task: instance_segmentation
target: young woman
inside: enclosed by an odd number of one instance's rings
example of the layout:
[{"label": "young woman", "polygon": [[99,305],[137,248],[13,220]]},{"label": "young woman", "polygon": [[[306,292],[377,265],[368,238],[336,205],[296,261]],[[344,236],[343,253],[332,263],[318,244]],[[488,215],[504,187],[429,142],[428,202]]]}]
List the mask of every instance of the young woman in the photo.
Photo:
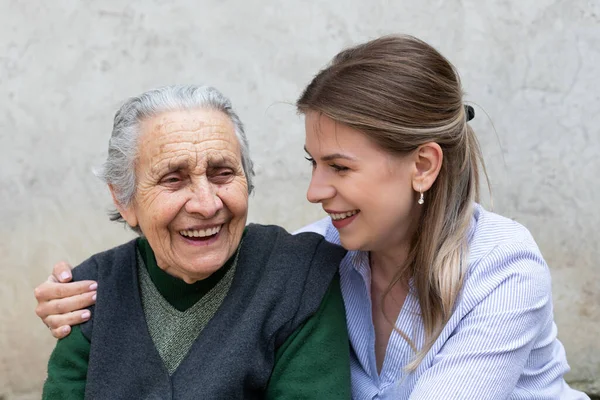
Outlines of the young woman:
[{"label": "young woman", "polygon": [[[307,158],[314,169],[307,196],[310,202],[319,203],[330,216],[301,230],[320,233],[328,240],[350,250],[339,267],[352,353],[352,397],[358,399],[586,399],[585,395],[569,388],[562,377],[569,369],[562,344],[556,338],[557,330],[553,320],[549,269],[529,232],[520,224],[487,211],[478,204],[478,184],[482,163],[478,142],[468,122],[473,116],[472,108],[464,105],[460,79],[453,65],[431,46],[410,36],[386,36],[343,51],[311,81],[296,104],[305,117]],[[37,287],[38,314],[59,338],[67,333],[62,326],[81,322],[82,311],[71,311],[91,304],[93,293],[88,282],[67,285],[48,282]],[[54,269],[54,281],[69,281],[68,266],[59,263]]]}]

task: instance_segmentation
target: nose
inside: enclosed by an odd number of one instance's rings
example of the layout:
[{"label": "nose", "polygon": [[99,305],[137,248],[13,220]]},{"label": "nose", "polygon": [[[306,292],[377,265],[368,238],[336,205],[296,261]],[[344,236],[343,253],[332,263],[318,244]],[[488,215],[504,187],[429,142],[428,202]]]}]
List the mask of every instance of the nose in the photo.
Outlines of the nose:
[{"label": "nose", "polygon": [[190,196],[185,205],[186,213],[199,215],[207,219],[214,217],[224,206],[216,187],[206,179],[202,179],[192,186]]},{"label": "nose", "polygon": [[335,189],[319,171],[315,170],[314,169],[311,179],[307,192],[307,198],[309,202],[314,203],[320,203],[326,200],[334,197],[336,193]]}]

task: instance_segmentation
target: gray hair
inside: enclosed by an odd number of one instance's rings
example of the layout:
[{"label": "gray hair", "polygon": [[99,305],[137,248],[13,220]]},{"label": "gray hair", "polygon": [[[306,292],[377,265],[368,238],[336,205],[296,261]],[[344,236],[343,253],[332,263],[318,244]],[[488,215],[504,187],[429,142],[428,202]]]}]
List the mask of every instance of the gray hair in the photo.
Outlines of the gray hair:
[{"label": "gray hair", "polygon": [[[173,85],[150,90],[127,100],[115,114],[112,133],[110,140],[107,159],[101,167],[95,170],[95,174],[107,184],[112,186],[118,203],[124,207],[129,205],[134,198],[136,187],[135,165],[138,153],[138,140],[140,133],[140,123],[146,119],[167,111],[189,110],[196,109],[208,109],[220,111],[229,117],[235,126],[235,132],[241,148],[242,167],[247,180],[249,193],[253,190],[252,180],[254,175],[253,164],[249,152],[249,147],[242,123],[232,107],[230,100],[216,89],[210,86],[188,85]],[[118,211],[114,210],[109,213],[111,220],[125,222]],[[134,227],[135,232],[141,233],[138,227]]]}]

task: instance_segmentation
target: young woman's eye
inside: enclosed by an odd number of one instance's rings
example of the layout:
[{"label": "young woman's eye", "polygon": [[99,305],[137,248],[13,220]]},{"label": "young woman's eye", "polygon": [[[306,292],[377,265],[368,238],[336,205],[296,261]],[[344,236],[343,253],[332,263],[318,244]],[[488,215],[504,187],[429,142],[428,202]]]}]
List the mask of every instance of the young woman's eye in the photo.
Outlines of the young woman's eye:
[{"label": "young woman's eye", "polygon": [[306,160],[311,164],[313,168],[317,165],[316,164],[315,160],[311,157],[305,157]]},{"label": "young woman's eye", "polygon": [[350,168],[343,166],[342,166],[335,164],[331,164],[330,166],[337,172],[341,172],[346,171]]}]

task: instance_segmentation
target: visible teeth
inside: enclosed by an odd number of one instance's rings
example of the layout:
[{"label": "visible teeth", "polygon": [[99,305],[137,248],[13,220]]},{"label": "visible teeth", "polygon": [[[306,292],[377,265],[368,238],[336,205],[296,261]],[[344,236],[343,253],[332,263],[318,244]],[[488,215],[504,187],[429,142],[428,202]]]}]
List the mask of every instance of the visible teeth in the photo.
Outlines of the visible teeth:
[{"label": "visible teeth", "polygon": [[221,227],[222,226],[219,226],[215,227],[203,230],[186,230],[180,231],[181,236],[192,237],[204,237],[211,236],[216,234],[220,231]]},{"label": "visible teeth", "polygon": [[333,213],[329,214],[332,219],[335,220],[339,220],[347,218],[354,215],[358,213],[358,210],[355,210],[344,213]]}]

